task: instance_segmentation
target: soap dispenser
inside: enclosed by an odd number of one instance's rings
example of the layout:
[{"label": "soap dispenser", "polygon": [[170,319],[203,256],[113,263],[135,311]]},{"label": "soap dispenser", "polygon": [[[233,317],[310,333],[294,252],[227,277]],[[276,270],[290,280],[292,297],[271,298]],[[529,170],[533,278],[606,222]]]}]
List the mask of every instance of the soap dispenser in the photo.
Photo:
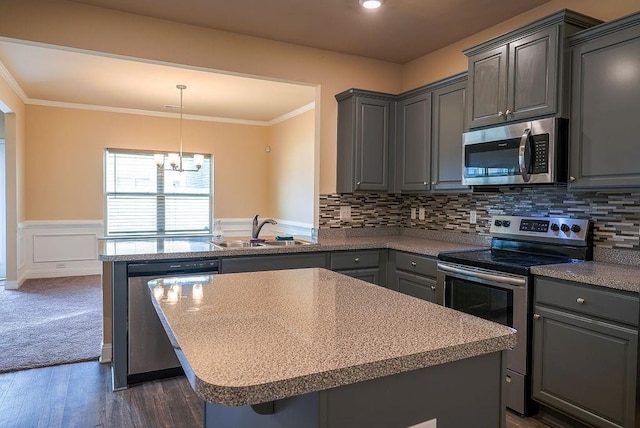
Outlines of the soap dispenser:
[{"label": "soap dispenser", "polygon": [[214,229],[213,234],[213,242],[218,244],[224,242],[224,232],[222,227],[221,220],[216,220]]}]

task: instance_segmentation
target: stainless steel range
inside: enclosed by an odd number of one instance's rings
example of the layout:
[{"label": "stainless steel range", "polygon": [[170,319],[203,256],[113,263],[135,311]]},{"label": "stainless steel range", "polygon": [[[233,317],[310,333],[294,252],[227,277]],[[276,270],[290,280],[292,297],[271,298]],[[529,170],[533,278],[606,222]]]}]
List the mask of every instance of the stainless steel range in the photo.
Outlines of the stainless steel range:
[{"label": "stainless steel range", "polygon": [[532,283],[531,267],[535,266],[591,260],[592,252],[590,223],[586,219],[526,217],[501,215],[493,217],[490,230],[492,244],[491,249],[439,254],[437,279],[437,296],[445,306],[512,327],[517,330],[517,346],[507,353],[507,369],[505,389],[507,407],[522,414],[531,412],[530,390],[531,330]]}]

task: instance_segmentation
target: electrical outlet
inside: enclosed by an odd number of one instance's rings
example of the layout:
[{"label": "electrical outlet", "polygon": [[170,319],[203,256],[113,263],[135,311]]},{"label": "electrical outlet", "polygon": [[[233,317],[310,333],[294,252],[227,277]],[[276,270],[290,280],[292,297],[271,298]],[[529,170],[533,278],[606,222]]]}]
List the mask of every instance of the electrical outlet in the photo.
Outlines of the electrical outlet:
[{"label": "electrical outlet", "polygon": [[420,206],[418,215],[420,220],[425,220],[425,208]]},{"label": "electrical outlet", "polygon": [[411,209],[411,219],[415,220],[416,218],[416,209],[417,208],[413,207]]},{"label": "electrical outlet", "polygon": [[471,224],[476,224],[477,220],[477,214],[476,210],[472,210],[470,211],[469,222]]},{"label": "electrical outlet", "polygon": [[341,220],[350,219],[351,217],[351,207],[347,205],[348,206],[341,206],[340,209],[340,218]]}]

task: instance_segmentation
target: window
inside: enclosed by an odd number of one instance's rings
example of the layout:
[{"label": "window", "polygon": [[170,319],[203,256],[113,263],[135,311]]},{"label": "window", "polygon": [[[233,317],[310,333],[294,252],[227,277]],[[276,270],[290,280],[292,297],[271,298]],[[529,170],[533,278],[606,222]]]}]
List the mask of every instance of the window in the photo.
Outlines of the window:
[{"label": "window", "polygon": [[[105,235],[149,235],[209,233],[211,229],[212,185],[212,160],[210,155],[206,155],[202,166],[199,171],[189,171],[179,172],[167,169],[168,161],[163,169],[157,167],[154,160],[154,152],[135,151],[116,149],[107,149],[105,155]],[[194,170],[192,155],[186,153],[183,161],[185,170]]]}]

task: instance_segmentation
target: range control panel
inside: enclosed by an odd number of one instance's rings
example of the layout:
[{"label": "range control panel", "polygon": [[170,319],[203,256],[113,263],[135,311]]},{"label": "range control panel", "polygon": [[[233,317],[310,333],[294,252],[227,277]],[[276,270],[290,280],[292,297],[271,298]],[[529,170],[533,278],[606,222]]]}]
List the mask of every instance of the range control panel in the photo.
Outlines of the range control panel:
[{"label": "range control panel", "polygon": [[585,245],[587,241],[589,230],[589,219],[582,219],[559,217],[525,217],[517,216],[497,215],[492,218],[491,223],[490,232],[490,236],[524,240],[529,240],[545,242],[554,242],[575,245]]}]

